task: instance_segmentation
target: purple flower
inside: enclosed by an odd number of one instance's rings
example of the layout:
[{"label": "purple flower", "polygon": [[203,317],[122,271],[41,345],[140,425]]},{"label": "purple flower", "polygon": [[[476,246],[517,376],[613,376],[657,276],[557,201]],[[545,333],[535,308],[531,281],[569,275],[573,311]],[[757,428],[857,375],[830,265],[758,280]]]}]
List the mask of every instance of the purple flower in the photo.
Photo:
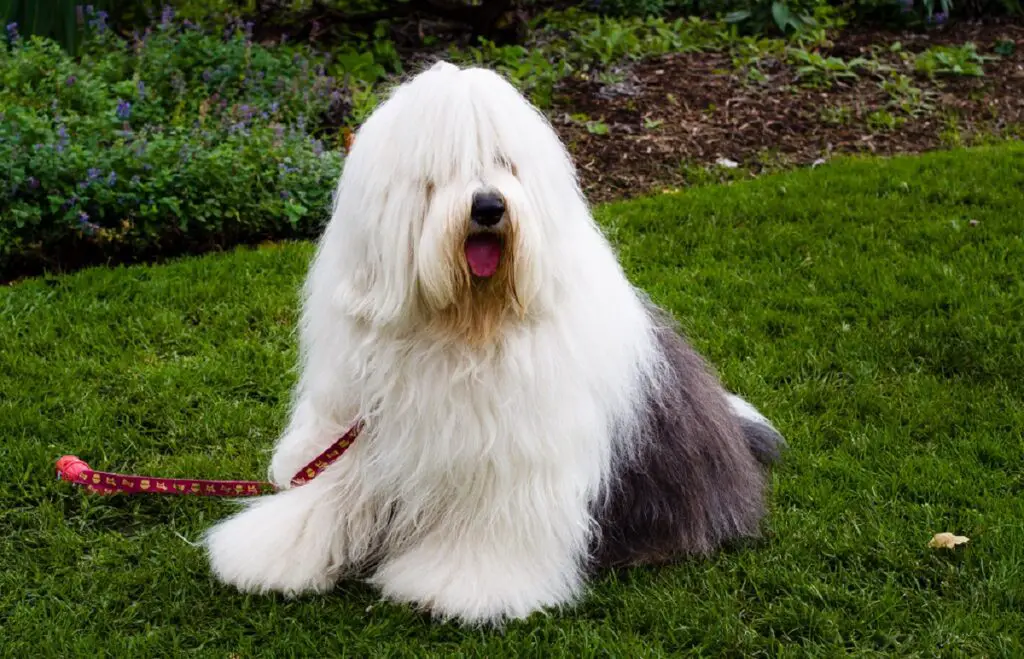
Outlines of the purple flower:
[{"label": "purple flower", "polygon": [[29,177],[27,181],[30,189],[34,190],[38,188],[40,184],[38,180],[34,177]]},{"label": "purple flower", "polygon": [[117,175],[115,171],[110,171],[110,172],[107,178],[107,182],[108,186],[113,187],[116,183],[117,179]]},{"label": "purple flower", "polygon": [[209,82],[211,80],[212,76],[212,71],[208,68],[202,72],[202,77],[204,81],[205,82]]},{"label": "purple flower", "polygon": [[323,152],[323,145],[321,141],[317,139],[312,139],[312,149],[314,156],[319,157]]},{"label": "purple flower", "polygon": [[277,101],[275,101],[270,104],[269,109],[270,113],[275,113],[278,111],[279,105]]},{"label": "purple flower", "polygon": [[104,32],[107,28],[106,22],[109,14],[105,11],[95,11],[95,10],[93,5],[87,5],[84,9],[85,16],[90,18],[88,23],[90,27],[95,28],[100,33]]},{"label": "purple flower", "polygon": [[140,101],[145,99],[145,84],[143,80],[139,80],[137,83],[137,91]]},{"label": "purple flower", "polygon": [[280,190],[280,195],[281,199],[285,200],[289,198],[290,194],[287,190],[283,190],[281,192]]},{"label": "purple flower", "polygon": [[165,27],[169,26],[172,20],[173,20],[174,12],[173,8],[169,5],[164,5],[161,16],[161,26]]},{"label": "purple flower", "polygon": [[65,147],[69,144],[69,138],[65,127],[63,124],[59,124],[57,130],[58,140],[59,140],[56,146],[57,153],[63,152]]},{"label": "purple flower", "polygon": [[96,232],[99,228],[97,225],[89,221],[90,217],[86,212],[83,211],[79,213],[78,222],[81,229],[90,235]]},{"label": "purple flower", "polygon": [[116,110],[116,116],[123,121],[127,121],[129,119],[131,112],[131,103],[125,100],[119,99],[119,101]]},{"label": "purple flower", "polygon": [[74,85],[75,84],[77,80],[76,76],[72,75],[71,75],[67,77],[65,81],[65,85],[69,87]]},{"label": "purple flower", "polygon": [[89,168],[87,171],[87,182],[93,181],[99,178],[102,172],[99,168]]},{"label": "purple flower", "polygon": [[12,22],[6,25],[6,32],[9,42],[14,43],[18,38],[18,25],[16,22]]},{"label": "purple flower", "polygon": [[947,22],[948,16],[945,12],[935,13],[930,19],[930,22],[936,25],[941,25]]}]

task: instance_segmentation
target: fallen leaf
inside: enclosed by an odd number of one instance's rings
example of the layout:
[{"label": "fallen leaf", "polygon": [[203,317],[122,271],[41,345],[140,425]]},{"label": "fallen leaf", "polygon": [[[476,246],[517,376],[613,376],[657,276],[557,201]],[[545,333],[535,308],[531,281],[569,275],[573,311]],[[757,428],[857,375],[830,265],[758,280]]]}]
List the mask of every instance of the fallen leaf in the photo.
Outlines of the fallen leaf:
[{"label": "fallen leaf", "polygon": [[931,548],[944,548],[953,549],[957,546],[969,542],[969,538],[965,536],[958,536],[948,532],[943,532],[935,535],[927,545]]}]

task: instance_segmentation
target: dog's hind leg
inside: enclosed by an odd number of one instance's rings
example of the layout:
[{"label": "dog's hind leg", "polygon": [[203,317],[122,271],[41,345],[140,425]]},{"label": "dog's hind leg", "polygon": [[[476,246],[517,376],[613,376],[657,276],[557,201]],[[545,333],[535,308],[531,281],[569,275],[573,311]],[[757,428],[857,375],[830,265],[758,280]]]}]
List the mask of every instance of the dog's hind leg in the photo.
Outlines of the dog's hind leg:
[{"label": "dog's hind leg", "polygon": [[767,509],[768,471],[763,463],[776,448],[775,431],[753,407],[738,398],[729,398],[715,374],[702,357],[673,329],[658,329],[660,358],[648,378],[641,414],[629,438],[632,453],[618,463],[606,498],[595,511],[602,527],[595,553],[596,565],[615,566],[666,562],[690,555],[706,555],[734,541],[757,537]]}]

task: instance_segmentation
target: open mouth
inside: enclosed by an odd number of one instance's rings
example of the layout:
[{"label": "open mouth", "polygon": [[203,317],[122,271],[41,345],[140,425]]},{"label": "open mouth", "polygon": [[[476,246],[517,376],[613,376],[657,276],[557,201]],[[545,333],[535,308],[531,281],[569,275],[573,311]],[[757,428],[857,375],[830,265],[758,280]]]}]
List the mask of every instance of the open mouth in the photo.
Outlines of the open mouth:
[{"label": "open mouth", "polygon": [[502,237],[494,233],[484,232],[471,235],[465,240],[464,249],[467,262],[473,275],[477,277],[488,278],[494,275],[499,268],[503,247]]}]

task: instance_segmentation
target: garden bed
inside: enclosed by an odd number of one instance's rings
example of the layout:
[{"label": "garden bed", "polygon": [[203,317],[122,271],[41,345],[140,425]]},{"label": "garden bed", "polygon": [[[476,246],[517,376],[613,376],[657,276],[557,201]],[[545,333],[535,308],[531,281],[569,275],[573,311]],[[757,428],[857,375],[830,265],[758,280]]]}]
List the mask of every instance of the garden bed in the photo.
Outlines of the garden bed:
[{"label": "garden bed", "polygon": [[693,19],[612,19],[574,10],[546,14],[523,45],[471,44],[434,26],[331,42],[260,38],[247,23],[216,30],[165,14],[145,33],[115,33],[98,13],[91,14],[92,37],[83,57],[71,58],[55,45],[21,41],[14,30],[0,62],[0,152],[12,185],[0,189],[0,283],[102,263],[138,262],[268,240],[314,237],[322,230],[347,138],[397,81],[439,57],[497,68],[544,110],[574,156],[587,197],[597,203],[819,163],[843,153],[899,154],[1020,136],[1024,115],[1024,26],[998,19],[913,32],[822,29],[778,39],[742,37],[722,22]]},{"label": "garden bed", "polygon": [[621,70],[622,81],[612,85],[580,79],[569,80],[550,116],[575,157],[588,198],[598,203],[737,175],[727,165],[708,176],[706,169],[723,160],[735,162],[739,173],[757,173],[791,166],[807,166],[838,153],[907,154],[1019,134],[1024,120],[1024,28],[1017,25],[992,23],[979,25],[959,25],[925,34],[862,31],[841,36],[827,54],[850,59],[881,51],[877,60],[899,67],[899,58],[888,50],[899,41],[907,53],[920,53],[930,46],[975,42],[980,53],[991,54],[995,43],[1015,42],[1014,53],[984,63],[984,75],[929,78],[922,75],[910,76],[910,89],[886,91],[877,76],[862,74],[852,80],[837,80],[828,88],[804,88],[797,79],[796,67],[777,60],[761,62],[765,80],[751,83],[744,69],[735,69],[729,53],[681,53],[639,62]]}]

